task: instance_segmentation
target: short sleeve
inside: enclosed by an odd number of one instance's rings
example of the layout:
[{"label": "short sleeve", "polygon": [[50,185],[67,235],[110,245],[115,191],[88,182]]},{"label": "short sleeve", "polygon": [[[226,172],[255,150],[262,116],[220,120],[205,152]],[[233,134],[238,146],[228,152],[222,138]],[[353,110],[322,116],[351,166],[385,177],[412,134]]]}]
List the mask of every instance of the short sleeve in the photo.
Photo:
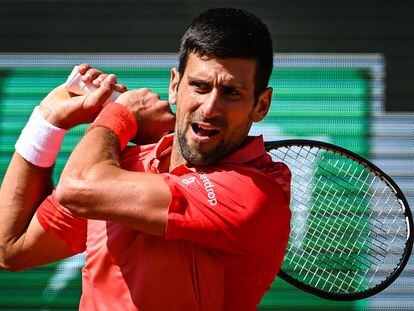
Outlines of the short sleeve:
[{"label": "short sleeve", "polygon": [[86,247],[87,221],[86,219],[80,218],[73,215],[65,208],[58,203],[55,198],[55,192],[54,192],[44,200],[37,210],[36,214],[39,222],[45,231],[62,241],[71,248],[74,252],[79,253],[85,251]]},{"label": "short sleeve", "polygon": [[248,254],[263,257],[274,257],[276,252],[283,257],[290,231],[290,224],[289,195],[286,191],[289,187],[274,179],[269,178],[257,170],[236,168],[232,169],[193,172],[178,176],[171,174],[163,174],[165,181],[169,185],[172,195],[172,201],[169,209],[166,235],[166,239],[184,239],[204,246],[238,254]]}]

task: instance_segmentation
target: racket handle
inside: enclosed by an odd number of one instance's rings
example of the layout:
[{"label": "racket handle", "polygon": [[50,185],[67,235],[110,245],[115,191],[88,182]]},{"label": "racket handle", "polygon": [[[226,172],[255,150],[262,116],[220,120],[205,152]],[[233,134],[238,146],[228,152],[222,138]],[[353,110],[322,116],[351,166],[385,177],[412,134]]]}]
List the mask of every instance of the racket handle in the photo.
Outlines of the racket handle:
[{"label": "racket handle", "polygon": [[[73,93],[77,95],[85,95],[89,94],[93,92],[98,89],[90,82],[86,82],[86,83],[81,79],[82,75],[80,74],[78,70],[78,66],[75,66],[72,71],[64,85],[64,89]],[[122,93],[121,93],[117,91],[114,91],[104,104],[105,105],[111,102],[115,102],[116,100]]]}]

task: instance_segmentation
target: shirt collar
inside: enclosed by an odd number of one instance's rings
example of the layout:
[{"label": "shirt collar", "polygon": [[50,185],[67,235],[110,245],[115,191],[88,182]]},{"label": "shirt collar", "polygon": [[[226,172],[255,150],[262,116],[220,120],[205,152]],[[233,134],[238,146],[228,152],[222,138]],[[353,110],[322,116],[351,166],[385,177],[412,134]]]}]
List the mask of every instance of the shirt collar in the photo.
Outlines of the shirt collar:
[{"label": "shirt collar", "polygon": [[263,138],[260,134],[260,136],[248,136],[246,140],[242,146],[234,152],[226,157],[219,161],[219,163],[234,163],[241,164],[246,163],[258,158],[266,153],[264,146]]}]

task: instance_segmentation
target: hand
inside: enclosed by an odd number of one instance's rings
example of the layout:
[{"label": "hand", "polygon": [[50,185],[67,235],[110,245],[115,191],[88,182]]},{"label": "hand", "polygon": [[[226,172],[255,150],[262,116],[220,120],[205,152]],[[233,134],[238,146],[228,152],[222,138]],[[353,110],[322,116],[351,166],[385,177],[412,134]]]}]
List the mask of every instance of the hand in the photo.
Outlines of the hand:
[{"label": "hand", "polygon": [[[39,107],[40,112],[47,121],[60,128],[68,129],[81,124],[92,122],[101,110],[105,101],[111,94],[114,89],[120,92],[126,92],[126,86],[116,83],[116,77],[111,74],[111,78],[106,82],[110,85],[105,85],[102,90],[98,90],[92,94],[83,96],[78,96],[64,89],[62,85],[52,90],[40,104]],[[78,66],[79,72],[82,76],[83,81],[90,82],[95,86],[99,88],[109,76],[96,69],[90,68],[89,64],[82,64]]]},{"label": "hand", "polygon": [[152,92],[148,89],[144,88],[142,89],[128,91],[120,95],[116,101],[118,103],[127,107],[135,117],[138,125],[138,132],[136,137],[131,140],[133,143],[140,144],[147,144],[156,142],[167,132],[174,130],[175,124],[175,116],[172,112],[168,102],[161,100],[158,94]]},{"label": "hand", "polygon": [[[82,76],[82,80],[86,83],[91,82],[95,87],[99,87],[104,79],[109,75],[105,74],[98,70],[93,68],[91,68],[89,64],[82,64],[78,66],[78,70],[79,72]],[[127,89],[124,84],[115,84],[114,89],[114,90],[122,93],[128,90]]]}]

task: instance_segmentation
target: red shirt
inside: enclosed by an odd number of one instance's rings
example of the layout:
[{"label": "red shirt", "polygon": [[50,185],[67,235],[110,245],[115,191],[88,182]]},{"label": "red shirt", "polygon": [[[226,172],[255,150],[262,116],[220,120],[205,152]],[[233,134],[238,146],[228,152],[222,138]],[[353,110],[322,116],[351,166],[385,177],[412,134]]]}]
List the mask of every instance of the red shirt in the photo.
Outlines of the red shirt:
[{"label": "red shirt", "polygon": [[128,170],[162,174],[172,193],[165,237],[156,237],[109,221],[87,220],[75,217],[67,210],[56,202],[53,194],[44,201],[37,212],[37,216],[44,229],[64,242],[77,252],[87,251],[86,264],[82,271],[82,296],[80,304],[82,310],[255,310],[261,298],[270,286],[281,265],[290,232],[290,171],[283,163],[274,163],[264,149],[261,137],[249,137],[245,145],[213,166],[200,168],[177,167],[170,172],[158,172],[159,159],[170,156],[173,136],[168,134],[155,145],[129,147],[123,152],[121,166]]}]

